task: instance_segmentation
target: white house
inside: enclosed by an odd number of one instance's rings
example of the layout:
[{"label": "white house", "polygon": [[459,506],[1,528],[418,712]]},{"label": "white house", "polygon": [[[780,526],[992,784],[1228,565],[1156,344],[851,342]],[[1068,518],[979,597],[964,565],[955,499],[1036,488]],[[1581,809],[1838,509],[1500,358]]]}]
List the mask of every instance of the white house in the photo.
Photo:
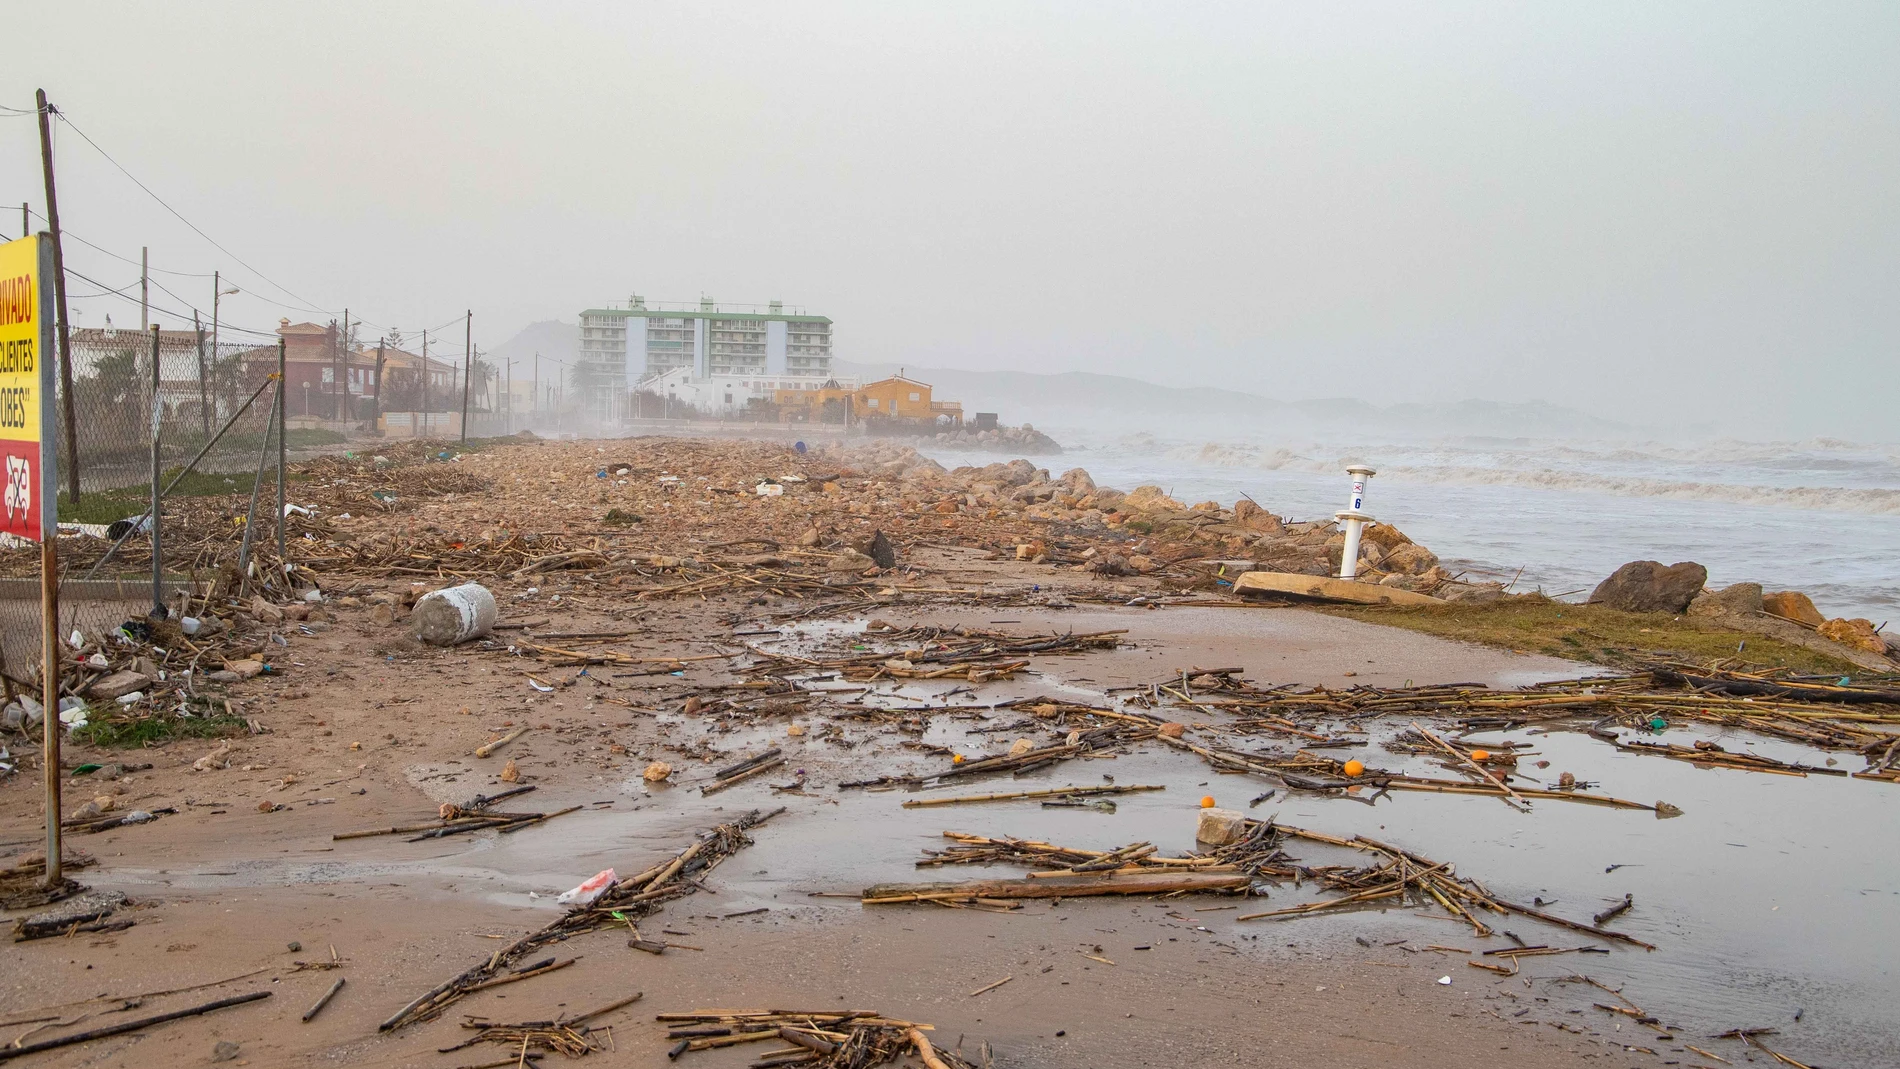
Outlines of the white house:
[{"label": "white house", "polygon": [[778,375],[728,375],[696,376],[691,367],[679,367],[643,380],[635,389],[667,398],[670,402],[716,416],[744,415],[753,400],[771,401],[776,390],[817,390],[827,386],[855,390],[860,385],[855,377]]}]

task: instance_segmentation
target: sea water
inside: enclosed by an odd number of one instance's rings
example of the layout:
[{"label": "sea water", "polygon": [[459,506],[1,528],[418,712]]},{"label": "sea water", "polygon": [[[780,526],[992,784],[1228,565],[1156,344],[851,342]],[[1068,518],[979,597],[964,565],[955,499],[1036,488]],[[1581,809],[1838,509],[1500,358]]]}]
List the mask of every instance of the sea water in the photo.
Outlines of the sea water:
[{"label": "sea water", "polygon": [[[1040,428],[1064,444],[1065,454],[1037,459],[1054,472],[1083,466],[1099,484],[1125,490],[1153,483],[1188,505],[1210,499],[1229,506],[1244,496],[1286,519],[1327,519],[1346,505],[1350,487],[1345,466],[1360,462],[1378,470],[1367,491],[1366,511],[1436,552],[1449,570],[1578,601],[1616,567],[1633,560],[1698,561],[1708,569],[1711,588],[1743,581],[1806,592],[1825,614],[1900,623],[1900,448],[1823,439],[1800,442],[1605,442],[1467,437],[1409,441],[1335,439],[1277,440],[1270,436],[1115,433],[1052,426]],[[949,467],[1012,459],[1009,455],[944,448],[926,441],[920,450]]]}]

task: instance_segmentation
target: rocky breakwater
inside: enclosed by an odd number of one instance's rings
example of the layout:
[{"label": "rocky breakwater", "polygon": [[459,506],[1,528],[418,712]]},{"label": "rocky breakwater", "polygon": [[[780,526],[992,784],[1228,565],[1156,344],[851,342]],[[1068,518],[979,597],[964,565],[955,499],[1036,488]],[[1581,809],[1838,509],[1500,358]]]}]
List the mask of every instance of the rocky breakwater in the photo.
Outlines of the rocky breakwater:
[{"label": "rocky breakwater", "polygon": [[1760,583],[1742,582],[1714,590],[1706,588],[1707,570],[1695,561],[1668,565],[1648,560],[1626,563],[1597,586],[1588,601],[1627,612],[1659,612],[1711,619],[1731,627],[1772,635],[1785,641],[1850,659],[1866,668],[1893,669],[1895,650],[1871,620],[1826,617],[1806,594],[1796,591],[1765,592]]},{"label": "rocky breakwater", "polygon": [[[908,496],[935,503],[925,506],[946,517],[946,526],[1006,519],[1026,520],[1045,533],[1019,542],[1015,547],[1018,558],[1110,576],[1161,575],[1210,590],[1240,571],[1265,570],[1320,576],[1338,574],[1345,538],[1334,520],[1290,521],[1244,498],[1230,509],[1212,500],[1189,506],[1153,485],[1127,491],[1098,485],[1085,469],[1073,467],[1058,476],[1026,459],[949,469],[910,448],[886,441],[838,447],[856,464],[905,483]],[[1392,525],[1370,526],[1361,543],[1357,579],[1457,601],[1489,601],[1503,596],[1503,584],[1461,582],[1441,566],[1437,556]]]},{"label": "rocky breakwater", "polygon": [[1025,456],[1047,456],[1060,454],[1063,448],[1053,439],[1026,423],[1020,426],[978,430],[963,428],[937,433],[927,439],[932,447],[976,451],[991,451],[1021,454]]}]

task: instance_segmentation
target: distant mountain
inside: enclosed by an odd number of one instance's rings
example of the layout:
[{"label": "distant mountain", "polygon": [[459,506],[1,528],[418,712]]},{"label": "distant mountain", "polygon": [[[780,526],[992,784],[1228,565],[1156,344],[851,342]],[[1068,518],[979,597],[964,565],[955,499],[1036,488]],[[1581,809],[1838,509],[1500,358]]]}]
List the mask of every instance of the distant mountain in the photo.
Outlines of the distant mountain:
[{"label": "distant mountain", "polygon": [[538,352],[544,359],[569,366],[573,366],[578,354],[579,326],[575,323],[566,323],[556,319],[529,324],[504,342],[485,350],[485,356],[491,360],[514,360],[518,370]]},{"label": "distant mountain", "polygon": [[[1199,432],[1271,429],[1301,436],[1322,433],[1466,435],[1509,437],[1622,437],[1638,432],[1635,427],[1544,402],[1510,403],[1474,399],[1439,403],[1407,403],[1383,407],[1349,397],[1284,402],[1244,391],[1207,387],[1168,387],[1124,376],[1079,372],[1044,374],[1010,371],[972,371],[942,368],[902,368],[903,373],[932,385],[939,399],[961,401],[965,412],[996,412],[1004,424],[1032,423],[1046,428],[1075,427],[1137,431],[1191,426]],[[837,371],[870,381],[900,372],[899,366],[836,361]]]}]

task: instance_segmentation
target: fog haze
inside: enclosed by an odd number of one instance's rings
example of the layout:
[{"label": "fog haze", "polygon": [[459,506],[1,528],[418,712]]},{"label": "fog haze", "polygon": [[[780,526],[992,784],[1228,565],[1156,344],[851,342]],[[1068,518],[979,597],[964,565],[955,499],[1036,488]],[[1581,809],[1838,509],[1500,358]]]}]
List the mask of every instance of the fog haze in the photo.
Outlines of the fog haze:
[{"label": "fog haze", "polygon": [[[638,293],[653,300],[785,301],[836,319],[837,356],[857,363],[1127,375],[1178,386],[1234,386],[1279,399],[1355,396],[1371,402],[1546,401],[1643,427],[1706,426],[1727,433],[1896,439],[1890,413],[1900,397],[1900,138],[1900,8],[1890,4],[1294,5],[990,4],[95,4],[70,2],[13,11],[0,104],[28,109],[39,85],[76,125],[229,253],[176,220],[68,129],[58,136],[63,221],[74,235],[170,272],[228,271],[245,292],[226,301],[228,319],[254,329],[351,310],[378,329],[435,327],[474,309],[477,343],[499,344],[525,326]],[[0,202],[43,208],[33,119],[0,119]],[[169,311],[209,310],[210,279],[162,274],[152,300]],[[137,307],[75,281],[75,321],[137,323]],[[70,264],[113,289],[136,280],[137,267],[69,241]]]}]

